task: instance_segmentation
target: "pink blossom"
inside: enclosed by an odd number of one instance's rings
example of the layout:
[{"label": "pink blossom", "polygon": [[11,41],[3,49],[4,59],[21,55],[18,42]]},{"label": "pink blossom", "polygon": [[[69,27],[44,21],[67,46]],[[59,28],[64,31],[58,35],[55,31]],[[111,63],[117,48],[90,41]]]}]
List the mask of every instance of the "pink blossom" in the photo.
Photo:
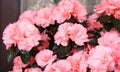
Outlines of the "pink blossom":
[{"label": "pink blossom", "polygon": [[40,68],[29,68],[25,69],[25,71],[23,72],[42,72]]},{"label": "pink blossom", "polygon": [[95,28],[100,29],[98,28],[102,28],[102,23],[101,25],[99,21],[97,21],[98,15],[97,14],[93,14],[89,16],[87,20],[88,29],[91,30]]},{"label": "pink blossom", "polygon": [[67,60],[68,61],[71,63],[72,68],[70,72],[86,72],[87,70],[88,65],[87,62],[87,57],[88,57],[87,53],[83,51],[80,51],[76,53],[71,56],[68,57]]},{"label": "pink blossom", "polygon": [[18,57],[15,57],[14,62],[13,71],[10,72],[23,72],[22,69],[23,67],[24,69],[27,65],[28,64],[24,64],[21,59],[20,56],[16,56]]},{"label": "pink blossom", "polygon": [[57,7],[53,10],[53,19],[57,21],[57,23],[61,23],[68,19],[70,19],[71,15],[68,11],[65,10],[60,7],[61,8]]},{"label": "pink blossom", "polygon": [[14,61],[14,65],[20,68],[23,68],[27,66],[27,64],[24,64],[22,61],[20,56],[16,56],[18,57],[15,57]]},{"label": "pink blossom", "polygon": [[63,0],[59,2],[57,7],[53,10],[53,17],[55,21],[56,19],[58,23],[61,23],[68,19],[70,19],[71,15],[71,13],[73,10],[74,5],[72,3],[70,0]]},{"label": "pink blossom", "polygon": [[73,4],[74,6],[72,14],[79,22],[84,22],[82,21],[86,20],[87,11],[86,11],[85,7],[80,4],[77,0],[70,0]]},{"label": "pink blossom", "polygon": [[[20,39],[18,43],[18,46],[20,50],[25,50],[30,51],[32,48],[33,47],[39,44],[39,42],[37,41],[41,40],[41,35],[39,33],[38,29],[33,25],[28,22],[18,22],[17,26],[19,33],[17,33],[21,35],[22,36],[18,39]],[[25,26],[26,25],[28,26]]]},{"label": "pink blossom", "polygon": [[47,64],[51,63],[56,59],[56,55],[53,55],[53,52],[49,50],[45,49],[43,50],[41,50],[35,57],[35,59],[38,65],[42,67],[46,66]]},{"label": "pink blossom", "polygon": [[113,14],[114,15],[116,11],[120,10],[120,0],[101,0],[103,1],[99,4],[95,6],[95,12],[100,15],[108,15]]},{"label": "pink blossom", "polygon": [[18,66],[13,66],[13,71],[8,71],[11,72],[23,72],[22,68],[16,67]]},{"label": "pink blossom", "polygon": [[114,64],[115,66],[114,59],[112,57],[112,49],[108,47],[100,46],[96,46],[96,47],[90,50],[89,55],[87,62],[89,64],[89,68],[91,68],[91,71],[94,72],[102,72],[113,71],[114,69]]},{"label": "pink blossom", "polygon": [[83,45],[85,44],[83,43],[88,41],[87,29],[82,26],[83,25],[78,24],[74,24],[70,29],[70,39],[76,43],[76,44],[80,46]]},{"label": "pink blossom", "polygon": [[67,46],[68,44],[69,39],[70,39],[76,43],[76,44],[82,46],[80,45],[84,45],[85,44],[83,43],[88,41],[88,40],[87,36],[88,37],[87,33],[87,29],[83,27],[83,26],[79,24],[65,23],[61,25],[60,25],[58,29],[58,32],[55,34],[54,39],[55,37],[55,42],[58,46],[60,44],[64,46]]},{"label": "pink blossom", "polygon": [[[55,15],[57,16],[54,15],[56,19],[58,22],[59,23],[66,21],[65,20],[70,18],[72,14],[76,20],[77,19],[79,22],[83,22],[86,18],[87,13],[85,8],[76,0],[63,0],[60,2],[59,3],[56,9],[54,14],[58,13],[60,14]],[[58,12],[58,11],[59,11],[60,12]]]},{"label": "pink blossom", "polygon": [[106,32],[101,34],[102,36],[98,39],[98,43],[101,45],[109,47],[112,49],[112,54],[114,58],[120,57],[119,53],[120,55],[120,47],[119,49],[120,45],[120,34],[115,30],[111,30],[110,32]]},{"label": "pink blossom", "polygon": [[60,60],[58,61],[53,64],[46,65],[48,66],[46,67],[44,72],[70,72],[71,68],[71,66],[70,62],[69,62],[66,60]]},{"label": "pink blossom", "polygon": [[28,10],[24,12],[19,16],[19,20],[27,20],[33,24],[35,24],[35,19],[37,12],[37,10]]},{"label": "pink blossom", "polygon": [[57,44],[58,45],[62,44],[60,45],[67,46],[68,44],[70,32],[69,34],[70,31],[70,27],[71,28],[73,24],[71,23],[65,23],[61,25],[60,25],[57,32],[54,37],[56,45]]},{"label": "pink blossom", "polygon": [[16,28],[17,30],[16,25],[14,22],[13,24],[9,24],[5,29],[3,32],[3,38],[2,36],[3,41],[6,46],[7,51],[9,48],[10,50],[10,48],[12,44],[16,45],[16,40],[13,38],[16,33]]},{"label": "pink blossom", "polygon": [[44,31],[42,34],[41,32],[41,36],[42,46],[38,46],[37,49],[40,50],[44,49],[49,47],[49,41],[50,39],[47,34],[46,35]]},{"label": "pink blossom", "polygon": [[9,48],[12,44],[16,45],[17,44],[18,45],[18,49],[21,50],[31,51],[29,50],[33,49],[31,48],[39,44],[39,42],[37,41],[41,40],[41,35],[40,35],[38,30],[34,25],[27,21],[19,21],[13,24],[14,25],[11,24],[7,27],[6,28],[4,32],[3,33],[3,39],[5,44],[6,44],[8,50],[8,46]]},{"label": "pink blossom", "polygon": [[38,11],[37,14],[36,18],[35,19],[36,25],[41,26],[44,28],[49,26],[50,24],[54,24],[54,18],[53,20],[52,13],[54,8],[50,7],[46,8],[44,8]]}]

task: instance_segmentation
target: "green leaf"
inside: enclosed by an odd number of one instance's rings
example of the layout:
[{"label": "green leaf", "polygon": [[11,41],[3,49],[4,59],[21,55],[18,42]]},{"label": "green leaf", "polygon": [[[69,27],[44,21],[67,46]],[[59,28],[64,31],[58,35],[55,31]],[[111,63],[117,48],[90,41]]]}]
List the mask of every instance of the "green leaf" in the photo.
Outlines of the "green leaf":
[{"label": "green leaf", "polygon": [[98,22],[99,20],[101,24],[102,24],[106,31],[110,31],[114,26],[113,23],[114,18],[113,15],[104,15],[106,16],[102,16],[97,19]]},{"label": "green leaf", "polygon": [[84,46],[77,46],[76,50],[77,49],[79,51],[84,50]]},{"label": "green leaf", "polygon": [[31,54],[34,58],[35,56],[39,51],[38,49],[34,48],[33,47],[31,51],[30,52],[30,56]]},{"label": "green leaf", "polygon": [[72,47],[70,46],[72,45],[64,46],[61,45],[57,46],[59,45],[54,45],[53,50],[58,56],[60,58],[65,58],[69,52],[70,52]]},{"label": "green leaf", "polygon": [[31,67],[33,67],[34,68],[39,67],[37,63],[35,62],[34,62]]},{"label": "green leaf", "polygon": [[106,31],[109,31],[115,26],[111,23],[107,23],[103,25]]},{"label": "green leaf", "polygon": [[8,58],[8,62],[10,62],[16,57],[19,52],[18,47],[17,46],[13,46],[15,45],[13,44],[10,49],[9,51]]},{"label": "green leaf", "polygon": [[30,61],[31,56],[29,52],[30,51],[23,51],[22,49],[21,54],[22,55],[20,55],[23,62],[23,63],[27,64],[25,63],[28,63],[29,59]]},{"label": "green leaf", "polygon": [[76,50],[80,51],[84,49],[84,46],[79,46],[73,42],[72,43],[72,47],[78,49]]},{"label": "green leaf", "polygon": [[48,26],[46,29],[50,31],[52,31],[52,33],[56,33],[57,30],[60,24],[56,22],[58,21],[55,20],[55,24],[53,25]]},{"label": "green leaf", "polygon": [[92,38],[89,42],[89,44],[97,46],[95,45],[98,45],[98,38]]},{"label": "green leaf", "polygon": [[102,16],[96,19],[98,20],[96,21],[100,21],[101,24],[105,24],[112,21],[112,19],[114,19],[113,15],[104,15],[106,16]]},{"label": "green leaf", "polygon": [[113,23],[114,23],[114,26],[116,30],[120,32],[120,21],[115,19]]}]

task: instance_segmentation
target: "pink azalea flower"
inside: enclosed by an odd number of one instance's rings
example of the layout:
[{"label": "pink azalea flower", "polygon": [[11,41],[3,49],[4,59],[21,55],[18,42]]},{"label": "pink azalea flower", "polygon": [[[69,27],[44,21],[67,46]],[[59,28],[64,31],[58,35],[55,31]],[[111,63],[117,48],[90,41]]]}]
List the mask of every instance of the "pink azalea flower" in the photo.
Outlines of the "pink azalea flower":
[{"label": "pink azalea flower", "polygon": [[41,40],[41,35],[40,35],[38,30],[34,25],[27,21],[19,21],[17,22],[12,25],[11,24],[7,27],[6,28],[4,32],[3,33],[3,38],[4,42],[7,47],[7,49],[9,49],[8,46],[9,48],[12,44],[16,45],[17,44],[18,45],[18,49],[21,50],[31,51],[29,50],[33,49],[31,48],[39,44],[39,42],[37,41]]},{"label": "pink azalea flower", "polygon": [[13,66],[13,71],[8,71],[11,72],[23,72],[22,68],[18,68],[17,66]]},{"label": "pink azalea flower", "polygon": [[19,16],[19,20],[27,20],[33,24],[35,24],[35,19],[37,12],[37,10],[28,10],[24,12]]},{"label": "pink azalea flower", "polygon": [[52,65],[52,64],[47,65],[47,67],[46,67],[44,72],[70,72],[71,68],[71,66],[70,62],[69,62],[66,60],[60,60],[56,62]]},{"label": "pink azalea flower", "polygon": [[87,29],[83,27],[83,26],[79,24],[65,23],[61,25],[60,25],[58,29],[58,32],[55,34],[54,39],[55,37],[55,42],[58,46],[60,44],[64,46],[67,46],[68,44],[69,39],[70,39],[76,43],[76,44],[82,46],[80,45],[84,45],[85,44],[83,43],[88,41],[88,40],[87,36],[88,37],[87,33]]},{"label": "pink azalea flower", "polygon": [[15,57],[14,61],[14,65],[18,67],[19,68],[23,68],[27,66],[27,64],[24,64],[22,61],[20,56],[16,56],[18,57]]},{"label": "pink azalea flower", "polygon": [[37,12],[37,17],[36,15],[35,21],[36,25],[41,26],[44,28],[49,26],[50,24],[54,24],[55,21],[54,20],[52,16],[52,13],[54,8],[50,7],[46,8],[44,8],[40,10]]},{"label": "pink azalea flower", "polygon": [[120,0],[101,0],[103,1],[99,4],[95,6],[95,12],[100,15],[108,15],[113,14],[114,15],[116,11],[120,10]]},{"label": "pink azalea flower", "polygon": [[68,11],[65,10],[60,7],[61,8],[57,7],[53,10],[53,16],[52,16],[55,21],[56,19],[57,23],[61,23],[68,19],[70,19],[71,15]]},{"label": "pink azalea flower", "polygon": [[74,6],[72,14],[79,22],[84,22],[82,21],[86,20],[87,11],[86,11],[85,7],[80,4],[79,1],[75,0],[70,0],[73,4]]},{"label": "pink azalea flower", "polygon": [[3,32],[3,38],[2,36],[3,41],[6,46],[7,51],[9,48],[10,50],[10,48],[12,44],[16,45],[16,40],[13,38],[16,33],[16,28],[17,30],[16,25],[14,22],[13,24],[9,24],[5,29]]},{"label": "pink azalea flower", "polygon": [[[18,48],[21,50],[25,50],[30,51],[32,48],[33,47],[38,45],[40,43],[37,41],[41,40],[41,35],[39,33],[38,29],[33,25],[28,22],[23,22],[25,21],[21,22],[18,22],[17,24],[17,28],[19,32],[18,34],[19,34],[22,36],[18,39],[20,39],[18,43],[16,44],[18,44]],[[25,26],[26,25],[28,26]]]},{"label": "pink azalea flower", "polygon": [[91,30],[95,28],[100,29],[98,28],[102,28],[102,24],[99,24],[101,23],[97,21],[98,15],[97,14],[93,14],[89,16],[87,20],[88,29]]},{"label": "pink azalea flower", "polygon": [[70,0],[63,0],[59,2],[57,7],[53,10],[53,17],[55,21],[56,19],[58,23],[62,23],[63,22],[71,17],[71,13],[73,10],[73,6],[74,6]]},{"label": "pink azalea flower", "polygon": [[23,72],[42,72],[40,68],[29,68],[25,69],[25,71]]},{"label": "pink azalea flower", "polygon": [[83,43],[88,41],[87,29],[82,26],[83,25],[78,24],[74,24],[70,29],[70,39],[76,43],[76,44],[80,46],[83,45],[85,44]]},{"label": "pink azalea flower", "polygon": [[90,50],[89,55],[87,62],[89,64],[89,68],[91,68],[91,71],[94,72],[102,72],[113,71],[114,69],[114,64],[115,66],[114,60],[112,56],[112,49],[108,47],[100,46],[96,46],[96,47]]},{"label": "pink azalea flower", "polygon": [[69,34],[70,31],[70,27],[71,28],[73,24],[71,23],[65,23],[61,25],[60,25],[57,32],[54,37],[56,45],[57,44],[58,45],[62,44],[60,45],[67,46],[68,44],[70,32]]},{"label": "pink azalea flower", "polygon": [[120,57],[119,53],[120,55],[120,47],[119,49],[120,45],[120,35],[116,30],[112,30],[109,32],[102,33],[102,35],[98,40],[99,45],[101,45],[109,47],[112,49],[112,54],[114,58],[116,58]]},{"label": "pink azalea flower", "polygon": [[53,55],[53,52],[49,50],[45,49],[43,50],[41,50],[35,57],[35,59],[38,65],[42,67],[46,66],[47,64],[51,63],[56,59],[56,55]]},{"label": "pink azalea flower", "polygon": [[24,69],[27,65],[28,64],[24,64],[21,59],[20,56],[16,56],[18,57],[15,57],[14,62],[13,71],[10,72],[23,72],[22,69],[23,67]]},{"label": "pink azalea flower", "polygon": [[59,13],[56,15],[54,15],[54,19],[55,17],[58,22],[59,23],[63,22],[71,17],[72,14],[76,20],[77,19],[79,22],[83,22],[86,18],[87,13],[85,8],[76,0],[63,0],[60,2],[59,3],[56,9],[54,14]]},{"label": "pink azalea flower", "polygon": [[68,57],[67,60],[68,61],[71,63],[72,68],[70,72],[86,72],[87,71],[88,63],[87,65],[87,60],[88,56],[86,52],[82,51],[80,51],[76,53],[71,56]]}]

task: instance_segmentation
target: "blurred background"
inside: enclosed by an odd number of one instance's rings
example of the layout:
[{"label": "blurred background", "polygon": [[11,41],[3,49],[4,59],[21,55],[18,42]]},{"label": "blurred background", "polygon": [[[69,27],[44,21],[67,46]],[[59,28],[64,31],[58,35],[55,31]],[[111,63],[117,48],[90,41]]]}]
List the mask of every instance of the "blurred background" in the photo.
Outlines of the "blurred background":
[{"label": "blurred background", "polygon": [[[38,9],[49,6],[53,6],[57,4],[60,0],[0,0],[0,72],[9,72],[7,71],[12,70],[12,63],[8,63],[7,60],[7,56],[8,52],[6,50],[5,46],[2,41],[2,33],[5,28],[9,23],[13,23],[13,22],[17,21],[18,18],[20,14],[21,13],[26,10],[31,9]],[[95,5],[101,1],[102,0],[79,0],[81,4],[85,6],[89,14],[93,12],[93,9],[94,5]]]}]

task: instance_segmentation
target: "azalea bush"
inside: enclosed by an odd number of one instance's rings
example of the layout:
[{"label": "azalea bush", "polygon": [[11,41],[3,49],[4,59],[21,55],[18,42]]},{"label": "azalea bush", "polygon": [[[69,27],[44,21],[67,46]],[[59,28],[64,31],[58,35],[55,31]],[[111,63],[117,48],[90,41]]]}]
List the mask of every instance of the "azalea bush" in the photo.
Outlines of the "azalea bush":
[{"label": "azalea bush", "polygon": [[5,29],[3,33],[3,37],[2,38],[7,50],[9,51],[8,58],[8,62],[13,62],[13,70],[10,72],[120,72],[120,0],[102,0],[100,4],[96,5],[94,8],[94,13],[90,15],[87,14],[85,7],[80,4],[77,0],[61,0],[63,1],[59,2],[57,6],[53,7],[49,7],[38,10],[28,10],[24,12],[19,16],[18,21],[9,24]]}]

